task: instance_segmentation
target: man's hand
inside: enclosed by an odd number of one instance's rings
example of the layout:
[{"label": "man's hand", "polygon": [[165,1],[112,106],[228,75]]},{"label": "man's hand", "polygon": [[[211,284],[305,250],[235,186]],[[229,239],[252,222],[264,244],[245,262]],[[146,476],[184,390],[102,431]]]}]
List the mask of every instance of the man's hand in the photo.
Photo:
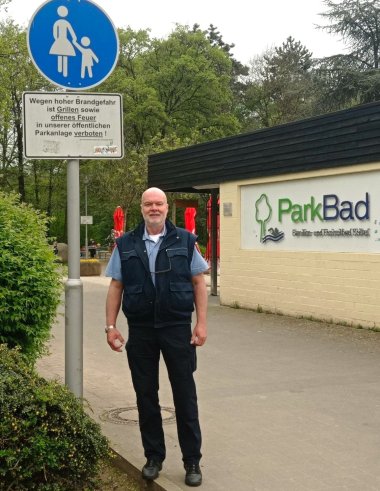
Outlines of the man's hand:
[{"label": "man's hand", "polygon": [[206,341],[207,337],[207,325],[206,321],[207,305],[208,298],[206,285],[203,273],[192,276],[192,281],[194,289],[194,297],[196,313],[197,317],[197,321],[193,330],[193,331],[190,343],[197,346],[203,346]]},{"label": "man's hand", "polygon": [[[115,325],[120,308],[122,296],[123,288],[123,283],[112,278],[109,288],[107,296],[106,305],[106,325],[108,326]],[[107,331],[107,341],[112,350],[120,352],[122,351],[122,347],[124,343],[124,340],[121,334],[116,327]]]},{"label": "man's hand", "polygon": [[123,346],[125,342],[124,339],[121,334],[116,327],[108,331],[107,336],[107,342],[113,351],[122,352]]},{"label": "man's hand", "polygon": [[207,331],[206,324],[204,323],[197,322],[193,330],[193,331],[190,343],[196,346],[202,346],[205,344],[207,337]]}]

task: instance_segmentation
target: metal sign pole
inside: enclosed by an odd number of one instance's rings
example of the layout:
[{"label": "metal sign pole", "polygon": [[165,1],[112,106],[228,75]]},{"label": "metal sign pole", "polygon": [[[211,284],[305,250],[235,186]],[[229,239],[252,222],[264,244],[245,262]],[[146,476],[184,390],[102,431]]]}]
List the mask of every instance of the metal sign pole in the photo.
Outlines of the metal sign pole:
[{"label": "metal sign pole", "polygon": [[211,285],[210,292],[212,296],[217,296],[217,271],[218,267],[217,248],[217,222],[218,202],[217,204],[218,196],[218,189],[212,189],[211,192]]},{"label": "metal sign pole", "polygon": [[67,178],[68,248],[68,278],[65,285],[65,383],[74,394],[79,398],[83,398],[83,284],[80,278],[80,203],[79,170],[79,159],[68,160]]},{"label": "metal sign pole", "polygon": [[[113,95],[80,93],[72,94],[54,91],[47,93],[23,93],[24,135],[24,157],[34,159],[68,159],[67,180],[68,246],[68,279],[65,285],[65,383],[77,397],[83,398],[83,286],[80,276],[80,212],[79,159],[92,158],[122,158],[124,149],[122,125],[122,113],[121,96],[117,95],[118,104]],[[73,91],[82,91],[99,85],[110,75],[116,66],[119,53],[119,41],[117,31],[111,20],[101,8],[89,0],[64,1],[54,0],[44,2],[35,12],[30,20],[27,32],[27,45],[31,59],[38,71],[54,85]],[[60,17],[68,16],[69,20],[64,21],[78,36],[78,42],[68,41],[64,43],[52,36]],[[96,113],[91,120],[83,115],[85,104],[95,105],[95,97],[100,97],[105,101],[96,105]],[[115,135],[111,133],[115,119],[120,127],[120,141],[115,141]],[[90,51],[96,62],[95,69],[83,54]],[[32,124],[29,118],[41,109],[44,116],[38,115]],[[90,39],[92,49],[86,50]],[[117,111],[116,117],[111,113]]]},{"label": "metal sign pole", "polygon": [[85,187],[85,214],[86,218],[85,231],[85,258],[88,259],[88,219],[87,200],[87,193],[88,183],[89,181],[87,176],[86,176],[84,181]]}]

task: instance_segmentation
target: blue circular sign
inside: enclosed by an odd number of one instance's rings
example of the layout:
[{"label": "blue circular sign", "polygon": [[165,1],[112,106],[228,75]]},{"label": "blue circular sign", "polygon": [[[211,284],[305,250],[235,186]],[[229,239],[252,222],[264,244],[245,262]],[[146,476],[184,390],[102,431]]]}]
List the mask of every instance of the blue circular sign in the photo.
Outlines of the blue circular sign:
[{"label": "blue circular sign", "polygon": [[33,62],[42,75],[55,85],[73,90],[81,90],[93,87],[100,84],[111,74],[117,62],[119,50],[119,42],[117,32],[111,20],[101,8],[89,0],[50,0],[41,5],[34,14],[29,23],[27,36],[28,48]]}]

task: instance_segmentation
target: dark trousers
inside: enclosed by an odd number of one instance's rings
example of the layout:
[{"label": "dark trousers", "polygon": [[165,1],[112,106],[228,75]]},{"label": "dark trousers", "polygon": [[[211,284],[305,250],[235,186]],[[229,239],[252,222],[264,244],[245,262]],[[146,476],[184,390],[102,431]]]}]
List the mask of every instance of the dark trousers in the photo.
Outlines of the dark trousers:
[{"label": "dark trousers", "polygon": [[159,361],[161,352],[167,368],[172,390],[176,416],[178,436],[184,463],[198,463],[201,457],[201,434],[198,416],[197,396],[193,373],[196,368],[196,348],[190,344],[191,334],[191,325],[159,328],[141,327],[129,328],[129,337],[126,347],[129,365],[131,371],[133,384],[136,393],[140,428],[144,450],[145,458],[153,458],[163,461],[166,455],[163,427],[158,395],[159,385]]}]

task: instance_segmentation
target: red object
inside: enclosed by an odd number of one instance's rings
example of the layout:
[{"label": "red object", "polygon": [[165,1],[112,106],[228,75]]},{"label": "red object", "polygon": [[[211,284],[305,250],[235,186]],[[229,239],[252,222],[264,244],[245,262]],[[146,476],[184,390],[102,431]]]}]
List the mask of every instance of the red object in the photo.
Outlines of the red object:
[{"label": "red object", "polygon": [[184,213],[185,223],[185,229],[192,233],[195,234],[196,228],[195,226],[196,208],[195,208],[190,207],[185,209],[185,215]]},{"label": "red object", "polygon": [[121,236],[124,232],[124,213],[121,207],[122,206],[117,206],[115,210],[113,215],[114,225],[114,233],[115,239]]}]

